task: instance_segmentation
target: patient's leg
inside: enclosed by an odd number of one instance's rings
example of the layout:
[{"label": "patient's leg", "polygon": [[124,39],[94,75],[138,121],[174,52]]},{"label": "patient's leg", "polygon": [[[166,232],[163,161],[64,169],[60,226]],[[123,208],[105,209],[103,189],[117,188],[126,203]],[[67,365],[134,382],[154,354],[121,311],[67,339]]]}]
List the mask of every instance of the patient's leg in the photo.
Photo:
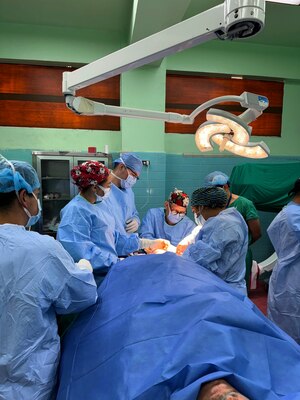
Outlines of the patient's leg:
[{"label": "patient's leg", "polygon": [[197,400],[250,400],[238,392],[229,384],[225,380],[219,379],[205,384],[201,389]]}]

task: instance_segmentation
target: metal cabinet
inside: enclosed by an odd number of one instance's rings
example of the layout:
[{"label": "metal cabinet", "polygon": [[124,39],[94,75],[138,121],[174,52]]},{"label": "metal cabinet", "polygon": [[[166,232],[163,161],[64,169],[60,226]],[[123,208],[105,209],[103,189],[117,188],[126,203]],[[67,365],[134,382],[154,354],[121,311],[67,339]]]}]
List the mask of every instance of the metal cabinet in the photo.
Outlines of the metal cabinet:
[{"label": "metal cabinet", "polygon": [[77,186],[73,184],[70,177],[70,172],[73,167],[82,163],[88,160],[96,160],[101,162],[111,169],[112,159],[111,155],[103,153],[83,153],[61,152],[32,152],[33,161],[33,165],[38,174],[41,185],[40,194],[40,200],[42,208],[42,216],[35,228],[41,233],[55,235],[60,221],[60,211],[78,192]]}]

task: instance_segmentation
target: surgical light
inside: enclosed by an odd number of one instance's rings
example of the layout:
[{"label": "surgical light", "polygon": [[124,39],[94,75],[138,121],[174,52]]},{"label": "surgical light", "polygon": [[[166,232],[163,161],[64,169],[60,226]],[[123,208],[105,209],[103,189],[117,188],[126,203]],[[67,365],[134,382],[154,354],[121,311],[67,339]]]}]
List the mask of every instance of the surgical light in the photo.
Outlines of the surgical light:
[{"label": "surgical light", "polygon": [[214,7],[166,29],[130,45],[78,69],[71,72],[67,71],[63,73],[63,91],[68,108],[78,114],[87,115],[105,115],[151,119],[174,123],[193,124],[195,117],[201,112],[215,104],[226,101],[237,101],[247,109],[244,113],[237,117],[227,115],[226,122],[224,114],[209,112],[208,116],[215,125],[206,125],[205,129],[199,128],[196,135],[196,143],[200,151],[206,151],[211,148],[211,140],[215,143],[222,141],[221,148],[233,152],[238,148],[246,147],[243,156],[250,157],[269,153],[267,147],[262,141],[252,146],[249,142],[251,130],[247,124],[257,118],[268,105],[268,101],[266,97],[246,92],[239,96],[223,96],[206,102],[195,109],[190,115],[112,106],[75,96],[76,90],[80,89],[130,70],[155,61],[172,54],[216,38],[223,40],[242,39],[255,35],[264,28],[265,12],[265,0],[225,0],[223,4]]},{"label": "surgical light", "polygon": [[284,4],[291,5],[300,5],[300,0],[267,0],[268,2],[272,2]]}]

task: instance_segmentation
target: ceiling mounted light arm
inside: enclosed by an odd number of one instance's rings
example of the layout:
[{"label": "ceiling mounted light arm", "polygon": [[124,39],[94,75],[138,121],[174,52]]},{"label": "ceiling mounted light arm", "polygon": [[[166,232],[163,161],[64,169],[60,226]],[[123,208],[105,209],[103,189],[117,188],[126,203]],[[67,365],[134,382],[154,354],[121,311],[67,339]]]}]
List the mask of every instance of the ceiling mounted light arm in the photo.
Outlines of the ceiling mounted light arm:
[{"label": "ceiling mounted light arm", "polygon": [[[226,127],[217,121],[212,135],[205,136],[208,141],[212,138],[222,142],[219,148],[231,151],[232,145],[240,146],[247,145],[251,131],[248,122],[256,118],[268,105],[268,98],[245,92],[240,96],[224,96],[209,101],[199,106],[189,115],[112,106],[97,102],[81,97],[74,97],[77,90],[130,70],[155,61],[169,55],[208,41],[215,38],[226,39],[246,38],[256,34],[264,27],[265,13],[265,0],[225,0],[223,4],[215,7],[133,44],[71,72],[63,72],[63,90],[68,108],[79,114],[86,115],[107,115],[151,119],[174,123],[193,124],[194,120],[198,114],[207,108],[220,102],[229,101],[238,101],[244,108],[251,109],[242,114],[242,119],[229,122]],[[227,137],[220,135],[220,130]],[[238,128],[241,124],[245,128]],[[241,137],[243,142],[238,143]],[[197,145],[202,152],[201,146]]]},{"label": "ceiling mounted light arm", "polygon": [[214,7],[179,23],[119,50],[71,72],[64,72],[63,77],[63,94],[68,94],[75,95],[77,90],[141,66],[155,61],[180,51],[187,49],[216,38],[225,39],[247,38],[256,34],[261,31],[264,26],[265,14],[265,0],[225,0],[224,3]]}]

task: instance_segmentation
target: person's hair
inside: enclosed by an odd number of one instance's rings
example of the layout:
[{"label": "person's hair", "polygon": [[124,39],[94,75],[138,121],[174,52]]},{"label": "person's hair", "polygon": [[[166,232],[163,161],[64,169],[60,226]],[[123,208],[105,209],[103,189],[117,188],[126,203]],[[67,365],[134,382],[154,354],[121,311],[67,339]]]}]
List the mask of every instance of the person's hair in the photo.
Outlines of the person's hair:
[{"label": "person's hair", "polygon": [[[0,211],[3,211],[11,209],[15,200],[17,199],[17,196],[15,191],[10,191],[12,192],[1,193],[0,191]],[[27,195],[31,197],[33,197],[33,193],[28,193],[26,190]]]},{"label": "person's hair", "polygon": [[227,195],[224,189],[214,186],[209,187],[203,187],[196,190],[192,193],[191,202],[191,206],[205,206],[211,208],[225,208],[228,200]]},{"label": "person's hair", "polygon": [[15,191],[10,191],[12,192],[2,193],[0,191],[0,210],[9,210],[12,206],[17,197]]}]

